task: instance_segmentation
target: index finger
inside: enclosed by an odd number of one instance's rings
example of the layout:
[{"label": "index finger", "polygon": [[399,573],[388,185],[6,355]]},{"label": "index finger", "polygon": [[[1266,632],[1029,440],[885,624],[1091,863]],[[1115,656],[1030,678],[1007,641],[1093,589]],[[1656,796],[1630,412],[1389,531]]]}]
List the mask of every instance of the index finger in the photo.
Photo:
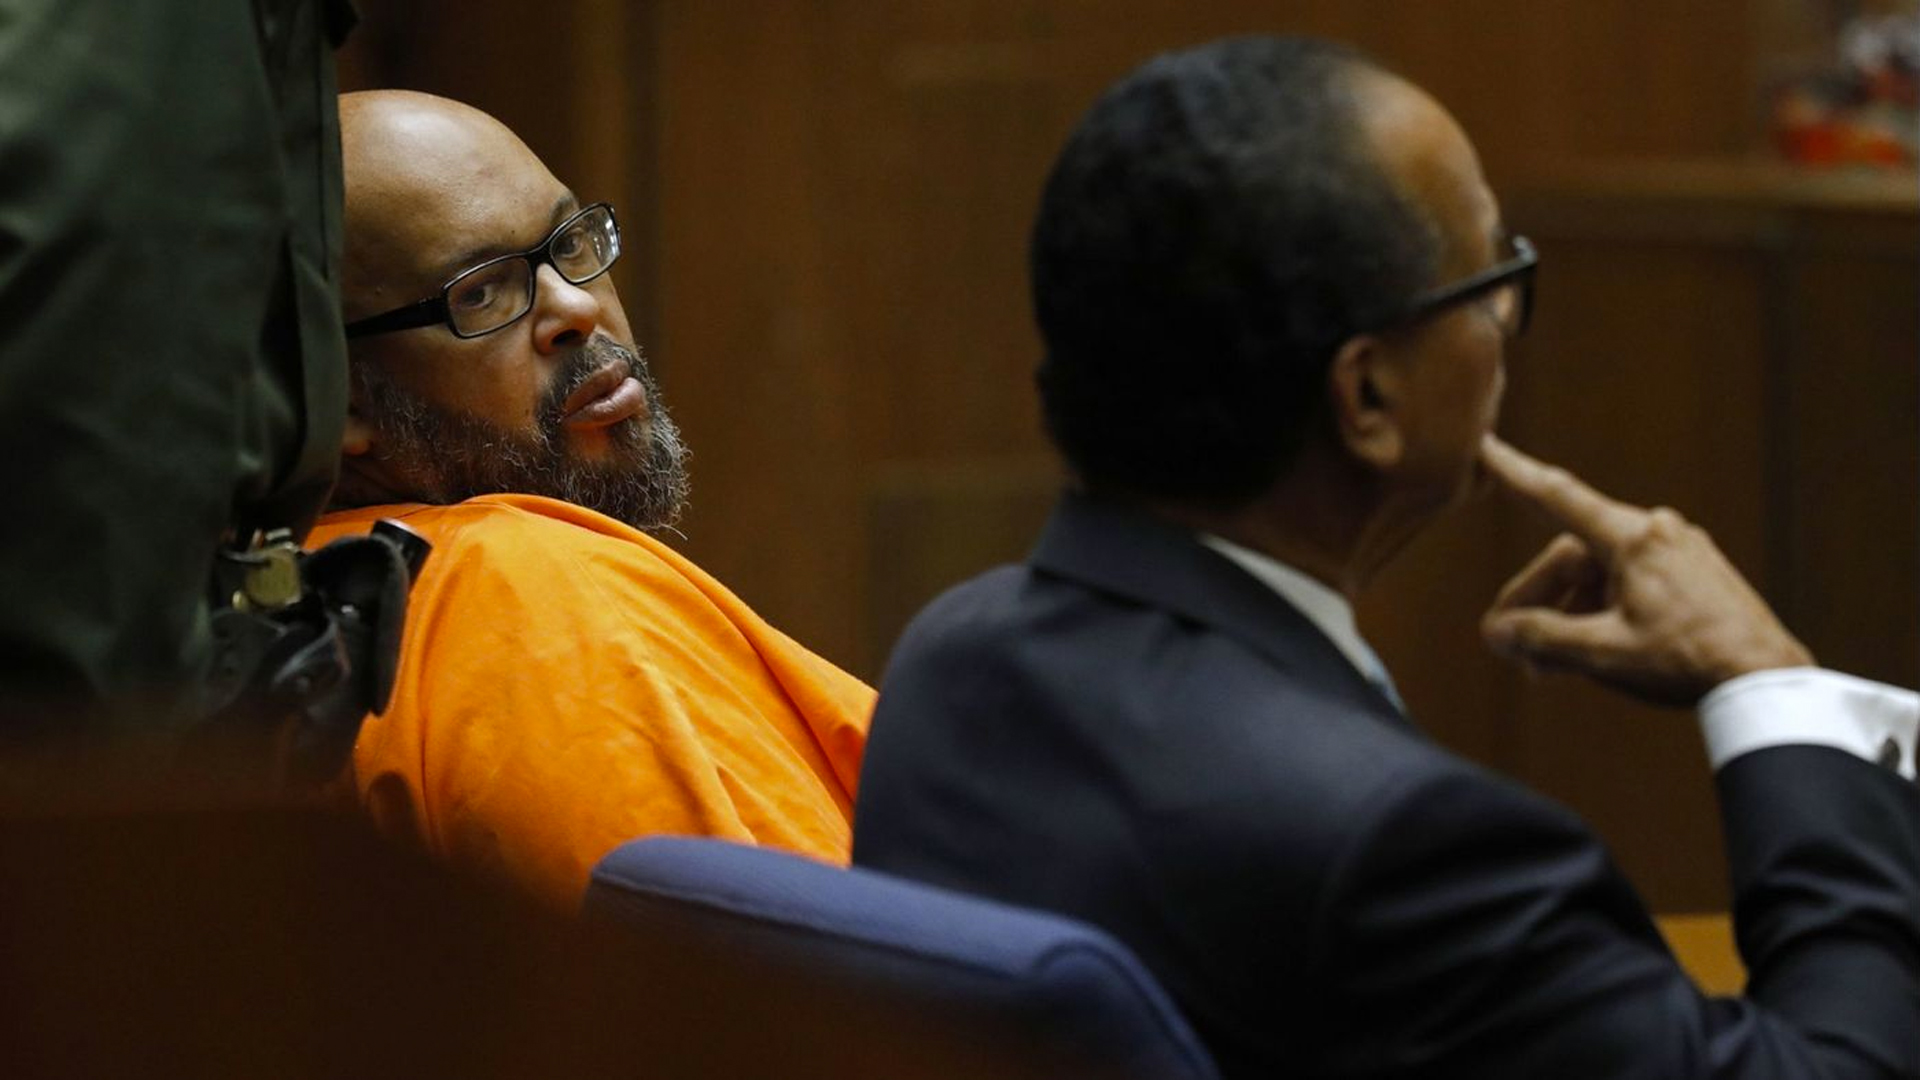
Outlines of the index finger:
[{"label": "index finger", "polygon": [[1644,511],[1601,494],[1564,469],[1545,464],[1521,452],[1489,433],[1482,444],[1481,459],[1494,477],[1510,490],[1532,503],[1597,550],[1610,552],[1638,531]]}]

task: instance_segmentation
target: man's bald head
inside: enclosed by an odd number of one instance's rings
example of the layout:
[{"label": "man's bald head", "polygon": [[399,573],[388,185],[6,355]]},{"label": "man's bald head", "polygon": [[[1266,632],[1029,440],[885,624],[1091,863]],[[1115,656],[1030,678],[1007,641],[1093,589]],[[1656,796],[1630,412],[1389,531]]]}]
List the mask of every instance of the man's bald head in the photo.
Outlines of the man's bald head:
[{"label": "man's bald head", "polygon": [[348,320],[416,298],[423,284],[412,271],[422,267],[435,273],[458,262],[462,251],[457,238],[474,234],[487,224],[483,216],[504,197],[552,201],[551,190],[566,191],[540,160],[509,128],[487,113],[457,101],[411,90],[374,90],[342,95],[339,107],[346,195],[344,295]]}]

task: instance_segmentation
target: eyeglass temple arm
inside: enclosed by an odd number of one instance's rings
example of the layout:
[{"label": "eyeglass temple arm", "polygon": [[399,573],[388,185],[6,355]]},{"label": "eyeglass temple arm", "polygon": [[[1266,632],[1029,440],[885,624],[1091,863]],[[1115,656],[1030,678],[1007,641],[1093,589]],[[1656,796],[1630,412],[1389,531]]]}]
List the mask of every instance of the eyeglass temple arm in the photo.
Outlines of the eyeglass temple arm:
[{"label": "eyeglass temple arm", "polygon": [[415,304],[345,324],[345,333],[348,339],[432,325],[445,320],[444,298],[432,298]]}]

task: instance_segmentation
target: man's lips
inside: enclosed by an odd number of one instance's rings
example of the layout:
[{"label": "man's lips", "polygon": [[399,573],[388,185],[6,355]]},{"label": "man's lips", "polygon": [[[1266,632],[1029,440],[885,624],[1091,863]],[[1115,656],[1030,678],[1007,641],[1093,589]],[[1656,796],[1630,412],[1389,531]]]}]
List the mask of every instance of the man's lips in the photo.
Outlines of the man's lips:
[{"label": "man's lips", "polygon": [[569,396],[562,406],[562,425],[569,428],[588,429],[606,426],[645,413],[648,403],[645,389],[630,373],[630,366],[623,360],[615,360],[597,372]]}]

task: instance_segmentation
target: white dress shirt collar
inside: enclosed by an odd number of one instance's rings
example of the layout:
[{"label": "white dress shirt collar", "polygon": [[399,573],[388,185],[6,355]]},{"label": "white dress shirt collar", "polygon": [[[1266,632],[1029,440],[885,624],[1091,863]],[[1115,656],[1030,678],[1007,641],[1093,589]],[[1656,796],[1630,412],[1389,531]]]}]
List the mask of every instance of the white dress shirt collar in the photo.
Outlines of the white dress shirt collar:
[{"label": "white dress shirt collar", "polygon": [[1325,635],[1366,679],[1378,684],[1386,680],[1386,672],[1378,657],[1359,634],[1352,607],[1340,593],[1308,575],[1270,556],[1209,533],[1198,533],[1198,540],[1228,558],[1266,585],[1297,609]]}]

